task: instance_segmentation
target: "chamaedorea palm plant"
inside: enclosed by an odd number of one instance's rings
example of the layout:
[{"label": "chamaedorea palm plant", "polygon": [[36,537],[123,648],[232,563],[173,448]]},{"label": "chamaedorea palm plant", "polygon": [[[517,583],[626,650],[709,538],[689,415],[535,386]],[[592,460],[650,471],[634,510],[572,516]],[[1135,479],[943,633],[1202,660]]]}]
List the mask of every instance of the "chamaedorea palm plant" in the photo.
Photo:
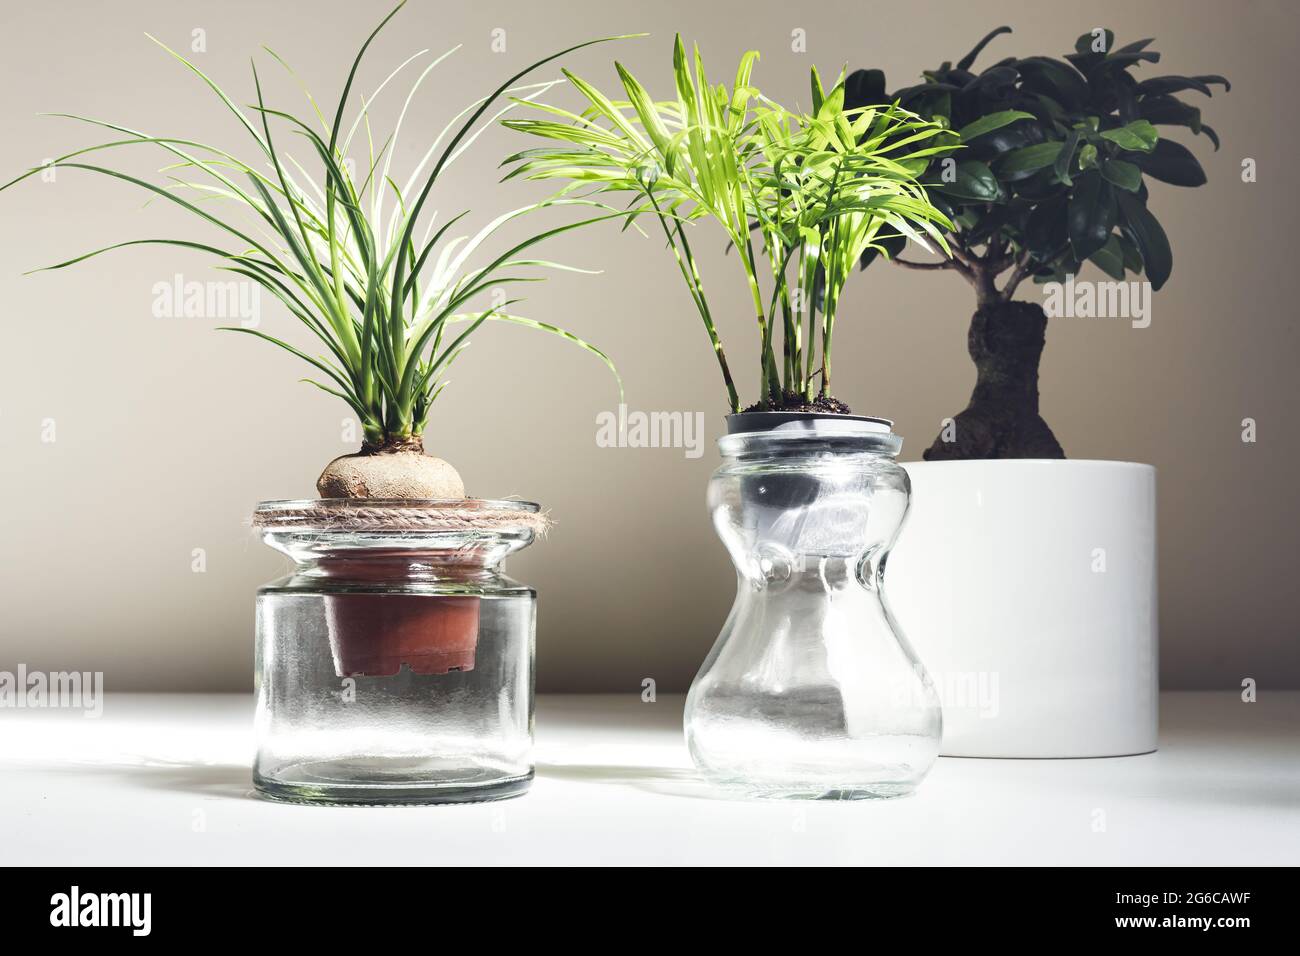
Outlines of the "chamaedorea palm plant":
[{"label": "chamaedorea palm plant", "polygon": [[844,284],[862,253],[899,234],[925,246],[927,236],[946,251],[942,230],[952,228],[916,179],[934,157],[959,147],[955,134],[893,105],[845,110],[843,75],[828,92],[813,69],[811,112],[792,112],[764,96],[750,82],[757,51],[743,55],[732,87],[710,85],[697,47],[689,59],[679,35],[674,44],[675,99],[657,102],[623,65],[615,63],[627,99],[613,99],[566,70],[566,79],[585,101],[581,114],[532,100],[522,105],[548,114],[547,118],[505,119],[508,127],[557,142],[512,155],[509,177],[567,181],[552,200],[590,199],[610,193],[632,193],[631,214],[656,216],[701,317],[720,366],[732,413],[741,411],[740,396],[725,353],[689,234],[692,223],[710,217],[721,227],[743,270],[762,347],[757,409],[848,410],[830,394],[832,338]]},{"label": "chamaedorea palm plant", "polygon": [[[117,248],[162,243],[217,256],[220,268],[251,280],[282,303],[319,340],[328,354],[314,355],[257,328],[231,328],[276,344],[311,365],[320,375],[304,380],[345,401],[359,418],[366,439],[360,456],[423,451],[422,439],[432,404],[445,386],[445,372],[468,345],[468,336],[488,320],[507,321],[557,335],[596,355],[618,376],[606,354],[564,329],[506,311],[517,298],[479,309],[472,304],[490,288],[537,279],[537,267],[565,268],[527,255],[531,248],[551,236],[624,213],[587,198],[561,198],[535,203],[497,217],[472,236],[448,235],[466,213],[440,220],[426,205],[442,174],[512,103],[483,118],[506,93],[525,101],[558,82],[513,86],[539,66],[600,40],[579,44],[535,62],[459,112],[437,136],[402,185],[394,177],[391,160],[410,105],[425,78],[456,48],[430,61],[410,87],[391,135],[378,144],[369,119],[376,99],[424,50],[404,62],[345,120],[358,67],[373,39],[402,7],[402,0],[367,38],[353,62],[331,123],[304,87],[313,116],[306,119],[266,105],[256,65],[252,66],[255,102],[245,110],[190,60],[154,40],[200,79],[237,120],[253,142],[254,159],[246,160],[223,148],[176,137],[155,135],[83,116],[56,113],[121,135],[55,159],[57,167],[84,170],[128,182],[176,205],[226,235],[227,244],[199,239],[147,238],[115,243],[46,268],[59,269]],[[411,480],[410,462],[405,462],[396,481],[358,479],[351,468],[331,478],[329,468],[319,486],[323,495],[460,497],[464,490],[450,465],[421,455],[421,467],[435,462],[430,484]],[[497,253],[483,254],[484,244],[507,223],[543,207],[563,204],[585,206],[596,214],[535,233]],[[84,159],[87,155],[137,145],[155,145],[170,155],[164,182],[153,182]],[[312,161],[301,162],[285,151],[277,126],[306,144]],[[358,141],[369,157],[358,175],[348,155]],[[42,171],[40,166],[1,186],[0,191]],[[293,76],[286,62],[268,48],[267,52]]]}]

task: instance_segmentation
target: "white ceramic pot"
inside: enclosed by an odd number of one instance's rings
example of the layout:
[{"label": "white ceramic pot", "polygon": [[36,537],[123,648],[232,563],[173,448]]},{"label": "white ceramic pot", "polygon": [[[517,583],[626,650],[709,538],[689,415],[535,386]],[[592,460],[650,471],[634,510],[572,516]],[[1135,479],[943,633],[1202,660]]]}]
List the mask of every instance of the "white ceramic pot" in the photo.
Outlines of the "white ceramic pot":
[{"label": "white ceramic pot", "polygon": [[913,486],[912,507],[885,573],[886,601],[936,685],[943,705],[943,755],[990,757],[1097,757],[1145,753],[1157,748],[1158,684],[1155,468],[1145,464],[1078,460],[988,460],[906,464]]}]

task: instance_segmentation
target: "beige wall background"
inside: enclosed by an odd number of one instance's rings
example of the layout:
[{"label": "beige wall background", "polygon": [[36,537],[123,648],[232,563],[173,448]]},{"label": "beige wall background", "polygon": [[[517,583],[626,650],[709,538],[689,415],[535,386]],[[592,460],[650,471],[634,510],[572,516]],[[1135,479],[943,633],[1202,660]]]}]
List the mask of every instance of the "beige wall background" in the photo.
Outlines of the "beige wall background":
[{"label": "beige wall background", "polygon": [[[647,30],[654,36],[569,56],[565,64],[602,84],[614,84],[613,55],[662,92],[669,90],[673,31],[698,39],[715,73],[728,80],[743,49],[763,51],[755,80],[775,99],[806,102],[808,67],[881,65],[894,89],[943,59],[957,59],[991,27],[1012,24],[991,55],[1066,53],[1079,33],[1109,25],[1123,42],[1154,35],[1165,60],[1143,73],[1226,73],[1234,89],[1200,104],[1225,146],[1194,142],[1211,183],[1194,191],[1153,183],[1151,204],[1173,240],[1176,267],[1144,331],[1120,321],[1054,321],[1042,365],[1042,409],[1071,457],[1143,460],[1159,467],[1162,684],[1167,687],[1300,686],[1294,603],[1297,450],[1294,65],[1300,13],[1285,2],[897,3],[833,0],[816,3],[589,0],[525,4],[412,2],[370,54],[358,88],[367,92],[407,54],[465,44],[422,92],[395,163],[410,162],[453,112],[520,66],[580,38]],[[257,500],[310,495],[322,464],[345,451],[343,404],[296,382],[305,370],[269,345],[212,331],[215,320],[154,318],[155,283],[217,277],[200,257],[156,247],[118,252],[57,274],[19,274],[116,240],[197,233],[188,218],[123,185],[68,169],[0,196],[0,302],[4,365],[0,378],[0,668],[104,670],[110,689],[239,689],[251,685],[254,589],[285,567],[246,527]],[[559,522],[552,536],[513,561],[511,574],[540,588],[538,672],[542,690],[635,690],[649,676],[664,690],[685,688],[711,644],[733,597],[733,573],[703,509],[725,406],[715,364],[674,265],[659,243],[603,228],[563,238],[549,255],[603,274],[557,277],[530,290],[529,314],[565,325],[607,349],[621,365],[633,409],[705,411],[710,441],[698,460],[671,449],[599,449],[595,417],[618,403],[613,383],[596,360],[556,340],[509,326],[484,330],[458,366],[427,434],[429,450],[457,464],[473,494],[543,501]],[[43,109],[81,113],[160,133],[188,135],[249,151],[239,128],[194,78],[144,37],[146,31],[186,51],[197,28],[208,46],[194,58],[244,103],[253,97],[247,60],[264,42],[286,57],[323,102],[335,98],[355,48],[386,6],[325,1],[276,3],[150,2],[5,4],[0,15],[0,173],[14,172],[99,138],[95,131],[35,114]],[[964,349],[972,296],[958,277],[877,267],[850,283],[836,339],[837,392],[858,411],[893,417],[913,459],[968,398],[974,374]],[[476,223],[540,195],[530,184],[497,185],[496,163],[524,138],[500,129],[486,133],[435,203],[445,214],[472,207]],[[700,240],[733,366],[749,373],[754,349],[736,264],[722,259],[720,243]],[[263,55],[271,98],[301,107],[295,87]],[[264,301],[262,328],[304,341],[290,318]],[[156,170],[165,160],[142,152],[120,160],[132,171]],[[1241,443],[1242,418],[1258,420],[1258,442]],[[1240,181],[1242,158],[1258,161],[1258,183]],[[807,53],[791,52],[792,30],[806,30]],[[505,30],[506,52],[491,51],[492,29]],[[205,549],[206,572],[192,571],[193,549]]]}]

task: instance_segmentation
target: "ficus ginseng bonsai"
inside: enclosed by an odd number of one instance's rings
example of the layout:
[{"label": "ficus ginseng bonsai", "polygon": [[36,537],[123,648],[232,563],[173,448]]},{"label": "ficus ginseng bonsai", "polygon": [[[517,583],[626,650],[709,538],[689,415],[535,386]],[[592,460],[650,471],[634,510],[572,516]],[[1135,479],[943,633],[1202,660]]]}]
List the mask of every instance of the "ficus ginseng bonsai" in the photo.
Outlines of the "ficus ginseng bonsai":
[{"label": "ficus ginseng bonsai", "polygon": [[[129,246],[163,244],[206,253],[221,260],[216,267],[251,280],[276,299],[319,340],[329,354],[314,356],[267,332],[245,327],[229,328],[269,341],[311,365],[321,378],[303,380],[345,401],[359,419],[365,437],[361,452],[331,461],[317,483],[321,497],[462,498],[465,488],[453,466],[423,453],[423,435],[432,405],[445,385],[444,373],[469,344],[468,336],[488,320],[509,322],[558,335],[598,356],[618,376],[606,354],[562,328],[505,311],[517,298],[476,310],[471,303],[488,289],[535,279],[532,269],[565,267],[525,255],[530,248],[554,235],[623,213],[582,198],[540,201],[497,217],[472,237],[448,235],[466,213],[441,220],[425,206],[443,173],[510,104],[482,123],[485,114],[505,93],[534,97],[554,83],[512,86],[541,65],[601,40],[578,44],[535,62],[459,112],[433,140],[403,186],[393,178],[392,159],[409,107],[423,81],[456,47],[430,61],[410,87],[392,132],[378,144],[369,119],[373,103],[401,71],[430,51],[417,52],[386,77],[345,126],[345,117],[358,67],[373,39],[404,5],[402,0],[367,37],[352,63],[331,123],[304,87],[311,114],[307,119],[265,105],[256,63],[252,68],[255,103],[244,110],[194,63],[155,40],[209,88],[253,140],[254,159],[245,161],[223,148],[172,136],[157,136],[81,115],[55,114],[116,132],[122,137],[74,151],[53,161],[59,168],[84,170],[130,183],[177,206],[225,234],[229,246],[198,239],[148,238],[115,243],[46,268],[60,269],[108,251]],[[537,232],[472,266],[470,261],[504,224],[541,208],[563,204],[594,207],[600,214]],[[158,146],[171,157],[161,184],[80,159],[86,155],[136,145]],[[301,139],[321,171],[320,181],[284,149],[277,127]],[[347,158],[360,131],[369,159],[358,176]],[[209,209],[226,202],[250,221]],[[47,167],[36,167],[0,187],[6,189]],[[268,48],[270,56],[293,76],[286,62]]]},{"label": "ficus ginseng bonsai", "polygon": [[675,257],[719,363],[731,413],[741,412],[740,391],[728,363],[689,233],[697,221],[710,218],[720,226],[743,271],[761,346],[755,410],[810,410],[845,414],[850,410],[831,393],[832,337],[845,280],[866,250],[886,251],[885,240],[897,236],[947,249],[942,231],[952,224],[929,200],[919,178],[933,158],[959,148],[955,133],[893,105],[846,107],[843,74],[828,92],[813,68],[811,112],[790,111],[762,95],[750,82],[757,51],[742,56],[732,88],[709,84],[698,48],[689,59],[679,35],[673,50],[674,97],[658,102],[622,64],[615,64],[626,99],[612,98],[571,72],[564,75],[586,103],[581,114],[537,102],[522,104],[546,117],[504,120],[505,126],[555,142],[511,156],[509,177],[565,181],[554,200],[631,193],[630,215],[656,218]]},{"label": "ficus ginseng bonsai", "polygon": [[[954,434],[941,434],[923,456],[928,460],[984,458],[1063,458],[1063,449],[1039,413],[1038,370],[1048,320],[1042,306],[1012,298],[1023,279],[1060,280],[1090,262],[1118,281],[1128,273],[1144,275],[1156,291],[1169,279],[1173,258],[1165,232],[1148,207],[1147,177],[1190,188],[1205,183],[1205,173],[1189,149],[1157,134],[1157,125],[1184,126],[1218,144],[1216,132],[1201,122],[1201,111],[1176,95],[1193,91],[1209,96],[1213,85],[1230,86],[1218,75],[1136,77],[1131,70],[1160,58],[1145,39],[1116,48],[1112,31],[1099,29],[1080,37],[1064,60],[1044,56],[1008,57],[977,73],[972,65],[989,41],[1011,29],[1003,26],[989,33],[962,59],[925,72],[925,81],[887,97],[924,117],[963,130],[964,151],[950,163],[935,162],[926,175],[933,201],[953,223],[947,237],[952,256],[936,263],[899,258],[905,239],[892,238],[881,241],[895,263],[914,269],[955,271],[974,287],[977,305],[969,332],[969,349],[979,375],[969,406],[954,419]],[[883,72],[859,69],[848,78],[846,103],[856,105],[886,99]],[[864,268],[877,256],[869,249],[861,261]]]}]

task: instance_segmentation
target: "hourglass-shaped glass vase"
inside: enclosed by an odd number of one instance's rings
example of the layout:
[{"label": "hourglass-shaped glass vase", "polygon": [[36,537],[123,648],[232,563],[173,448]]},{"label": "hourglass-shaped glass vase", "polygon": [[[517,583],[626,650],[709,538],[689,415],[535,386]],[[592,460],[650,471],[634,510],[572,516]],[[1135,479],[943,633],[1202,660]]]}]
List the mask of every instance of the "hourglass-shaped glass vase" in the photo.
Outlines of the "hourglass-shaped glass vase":
[{"label": "hourglass-shaped glass vase", "polygon": [[938,755],[942,716],[932,683],[891,615],[883,591],[887,556],[899,533],[910,500],[909,478],[895,460],[902,443],[885,420],[772,413],[750,413],[730,417],[730,433],[718,443],[724,460],[709,484],[709,504],[715,527],[736,566],[739,587],[732,610],[690,690],[685,713],[686,736],[693,762],[707,779],[742,796],[841,799],[907,795],[920,783]]}]

